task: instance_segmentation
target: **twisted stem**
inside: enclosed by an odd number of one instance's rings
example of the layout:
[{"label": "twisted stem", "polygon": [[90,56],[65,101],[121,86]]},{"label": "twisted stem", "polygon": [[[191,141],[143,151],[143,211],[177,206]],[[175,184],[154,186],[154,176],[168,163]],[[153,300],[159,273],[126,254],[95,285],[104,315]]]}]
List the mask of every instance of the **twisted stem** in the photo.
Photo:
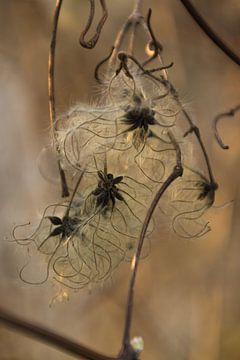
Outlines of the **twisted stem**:
[{"label": "twisted stem", "polygon": [[219,134],[217,127],[219,120],[222,119],[226,117],[235,117],[233,116],[237,113],[236,112],[240,111],[240,105],[239,105],[234,108],[229,110],[229,111],[219,114],[214,118],[213,123],[213,128],[215,137],[218,143],[222,149],[229,149],[229,146],[224,144]]}]

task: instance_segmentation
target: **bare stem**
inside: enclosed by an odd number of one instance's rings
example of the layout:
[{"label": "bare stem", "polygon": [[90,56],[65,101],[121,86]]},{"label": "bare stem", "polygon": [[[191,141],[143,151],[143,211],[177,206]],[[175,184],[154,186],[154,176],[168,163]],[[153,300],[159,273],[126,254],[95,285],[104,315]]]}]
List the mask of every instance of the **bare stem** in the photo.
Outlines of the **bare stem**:
[{"label": "bare stem", "polygon": [[136,13],[141,11],[142,3],[143,5],[143,0],[135,0],[134,12]]},{"label": "bare stem", "polygon": [[75,342],[51,331],[38,325],[26,321],[0,308],[0,322],[6,326],[28,336],[44,342],[66,352],[78,357],[90,360],[114,360],[118,358],[105,356],[94,351],[85,346]]},{"label": "bare stem", "polygon": [[199,128],[194,124],[186,110],[182,107],[182,111],[190,126],[189,130],[184,134],[184,137],[193,132],[195,135],[198,141],[202,151],[207,167],[209,176],[209,179],[212,184],[216,184],[213,174],[210,162],[207,151],[201,137],[201,134]]},{"label": "bare stem", "polygon": [[62,0],[57,0],[56,3],[54,16],[53,21],[52,37],[51,39],[49,55],[48,70],[48,84],[49,102],[50,124],[52,130],[55,131],[57,126],[56,121],[55,96],[55,85],[54,81],[55,67],[55,52],[56,46],[57,30],[59,17],[62,4]]},{"label": "bare stem", "polygon": [[[166,70],[166,67],[163,67],[163,78],[166,80],[165,85],[168,89],[169,87],[173,96],[178,103],[184,115],[190,126],[189,130],[186,132],[184,136],[186,136],[190,133],[194,132],[195,135],[198,141],[202,151],[207,167],[209,175],[210,182],[215,185],[217,185],[216,184],[211,167],[209,158],[204,144],[202,140],[199,128],[194,124],[191,118],[187,112],[184,108],[180,100],[177,92],[173,85],[169,82],[168,78],[168,74]],[[149,31],[150,35],[152,39],[153,46],[155,53],[154,57],[158,56],[161,63],[162,63],[161,50],[162,52],[161,46],[156,38],[153,30],[151,26],[151,16],[152,12],[150,8],[148,13],[147,20],[147,27]],[[145,72],[152,76],[151,74],[151,70],[150,71],[145,71]],[[155,69],[152,70],[153,71],[155,71]]]},{"label": "bare stem", "polygon": [[[152,57],[145,62],[145,66],[150,61],[158,57],[160,64],[163,65],[163,61],[161,53],[162,53],[162,46],[156,38],[153,29],[152,31],[151,20],[152,10],[150,7],[147,16],[147,20],[144,24],[144,26],[147,32],[149,32],[149,33],[151,40],[150,45],[149,43],[150,48],[152,46],[154,53]],[[164,79],[168,80],[168,74],[166,69],[163,70],[163,75]]]},{"label": "bare stem", "polygon": [[[52,36],[50,46],[48,64],[48,88],[49,102],[49,106],[50,126],[52,130],[54,142],[58,155],[60,151],[56,134],[57,126],[56,118],[55,99],[55,85],[54,81],[55,69],[55,54],[58,22],[61,8],[63,0],[57,0],[56,3],[54,16],[53,21],[53,25]],[[68,197],[69,193],[65,173],[62,167],[59,158],[58,161],[58,165],[61,183],[62,197]]]},{"label": "bare stem", "polygon": [[77,182],[71,196],[68,207],[67,208],[65,216],[69,216],[70,209],[72,205],[74,198],[78,189],[84,174],[85,170],[85,168],[81,173]]},{"label": "bare stem", "polygon": [[108,13],[105,0],[100,0],[100,2],[102,10],[102,16],[96,28],[96,32],[95,33],[91,39],[87,41],[86,42],[85,37],[89,31],[90,28],[94,19],[95,11],[95,0],[89,0],[90,2],[90,11],[86,26],[85,27],[80,36],[79,41],[81,45],[85,48],[89,49],[93,49],[97,43],[103,27],[107,19],[108,15]]},{"label": "bare stem", "polygon": [[137,27],[141,26],[147,36],[149,46],[155,53],[145,61],[142,65],[143,67],[150,63],[153,59],[158,58],[161,65],[158,71],[162,71],[164,79],[167,80],[167,67],[163,66],[163,62],[161,54],[162,49],[162,45],[156,39],[153,31],[151,25],[151,17],[152,11],[150,8],[146,20],[140,11],[142,4],[143,0],[136,0],[134,8],[132,12],[127,19],[120,30],[117,35],[109,57],[107,57],[98,63],[95,70],[95,77],[99,84],[103,83],[99,76],[99,71],[101,66],[108,60],[108,64],[110,68],[114,68],[120,50],[123,44],[124,40],[127,36],[130,30],[131,30],[130,36],[128,44],[128,50],[127,52],[128,56],[133,56],[134,52],[134,45]]},{"label": "bare stem", "polygon": [[199,13],[190,0],[180,0],[191,16],[200,27],[205,33],[222,51],[234,62],[239,65],[240,65],[240,57],[222,40],[219,36],[210,26],[206,21]]},{"label": "bare stem", "polygon": [[142,249],[147,230],[154,211],[159,201],[164,193],[174,180],[183,175],[183,169],[181,159],[181,153],[180,148],[173,135],[169,130],[168,134],[175,148],[176,152],[176,165],[173,169],[172,172],[157,192],[147,212],[141,231],[138,244],[138,247],[132,263],[132,272],[130,282],[128,295],[126,312],[123,338],[122,349],[123,354],[126,350],[124,349],[129,349],[130,339],[130,331],[132,320],[133,303],[136,278],[138,268]]},{"label": "bare stem", "polygon": [[229,149],[229,146],[224,144],[218,132],[217,126],[220,119],[227,117],[233,117],[236,113],[236,112],[240,111],[240,105],[239,105],[234,108],[229,110],[229,111],[222,113],[216,116],[213,121],[213,128],[215,137],[218,143],[222,149]]},{"label": "bare stem", "polygon": [[118,53],[121,47],[125,37],[126,37],[130,29],[132,29],[132,33],[130,38],[129,51],[130,54],[133,54],[134,42],[135,35],[137,26],[140,25],[144,26],[145,20],[143,16],[140,11],[142,6],[143,0],[135,0],[135,2],[134,7],[132,12],[129,16],[126,21],[123,25],[116,38],[114,44],[114,50],[110,59],[109,64],[110,66],[114,64],[116,60],[117,56]]}]

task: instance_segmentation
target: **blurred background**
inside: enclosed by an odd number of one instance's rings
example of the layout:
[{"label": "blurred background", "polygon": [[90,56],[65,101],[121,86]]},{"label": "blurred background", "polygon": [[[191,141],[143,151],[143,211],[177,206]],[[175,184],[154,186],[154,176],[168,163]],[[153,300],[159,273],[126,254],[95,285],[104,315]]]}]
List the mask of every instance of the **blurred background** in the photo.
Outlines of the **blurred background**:
[{"label": "blurred background", "polygon": [[[145,345],[142,359],[155,360],[201,360],[240,359],[240,143],[240,114],[221,122],[219,128],[224,141],[231,147],[228,151],[221,150],[213,137],[212,122],[214,116],[239,104],[240,77],[239,68],[218,49],[202,32],[178,0],[149,0],[144,2],[143,14],[147,14],[148,6],[153,9],[152,24],[156,34],[163,46],[165,63],[174,62],[174,66],[170,71],[170,78],[178,90],[184,103],[202,132],[219,186],[216,201],[217,206],[235,200],[230,205],[211,209],[206,215],[213,230],[202,238],[190,241],[176,238],[170,231],[156,227],[152,237],[152,250],[149,256],[141,262],[135,293],[134,322],[131,336],[139,335],[143,337]],[[130,264],[126,263],[117,271],[113,280],[104,287],[72,293],[51,282],[41,286],[29,286],[20,281],[18,274],[27,257],[21,247],[9,242],[13,225],[37,220],[46,206],[57,199],[59,189],[42,178],[38,170],[39,154],[42,148],[49,145],[49,125],[47,83],[47,70],[48,54],[55,0],[0,0],[0,85],[0,157],[1,175],[0,180],[1,218],[0,273],[0,305],[25,319],[36,322],[109,355],[118,353],[120,347],[129,277]],[[74,103],[92,101],[96,87],[93,76],[94,67],[108,52],[120,27],[132,9],[133,0],[108,1],[109,17],[95,50],[87,50],[80,47],[78,39],[88,16],[89,4],[87,0],[66,0],[63,5],[59,26],[56,65],[56,105],[59,113],[66,110]],[[240,0],[194,0],[193,2],[216,31],[239,55],[240,35]],[[0,324],[0,360],[31,360],[50,359],[69,360],[73,357],[7,329]]]}]

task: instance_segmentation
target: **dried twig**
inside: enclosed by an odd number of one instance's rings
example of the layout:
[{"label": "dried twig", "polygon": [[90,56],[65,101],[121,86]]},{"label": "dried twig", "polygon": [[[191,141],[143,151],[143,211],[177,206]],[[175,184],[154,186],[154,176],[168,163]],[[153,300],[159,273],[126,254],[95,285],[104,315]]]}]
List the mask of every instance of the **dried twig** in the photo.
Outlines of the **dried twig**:
[{"label": "dried twig", "polygon": [[193,122],[190,116],[187,111],[183,108],[182,107],[182,111],[190,126],[189,131],[188,129],[184,135],[185,138],[188,134],[193,133],[194,133],[198,141],[202,151],[207,167],[209,176],[210,183],[213,185],[215,184],[217,189],[217,185],[214,178],[213,173],[208,155],[207,151],[201,137],[201,134],[199,129]]},{"label": "dried twig", "polygon": [[[132,29],[130,36],[128,51],[129,54],[133,54],[134,48],[134,40],[136,33],[136,28],[140,25],[146,30],[147,28],[145,20],[143,16],[140,12],[143,0],[135,0],[134,7],[132,12],[127,19],[118,33],[111,51],[110,55],[105,58],[99,62],[96,66],[95,71],[95,78],[101,85],[102,81],[99,76],[99,72],[101,67],[105,62],[109,60],[109,65],[114,67],[117,59],[119,51],[125,39],[128,34],[130,29]],[[151,41],[151,36],[149,35],[149,31],[147,30],[147,35]]]},{"label": "dried twig", "polygon": [[[173,85],[172,85],[168,79],[168,74],[166,70],[169,66],[160,68],[162,70],[163,68],[163,79],[166,81],[162,81],[159,77],[159,81],[160,81],[165,85],[166,89],[170,91],[175,99],[178,103],[185,117],[188,122],[190,127],[188,131],[183,135],[186,136],[193,132],[198,140],[200,146],[207,166],[211,187],[216,190],[218,186],[214,178],[209,158],[204,144],[202,140],[200,131],[198,127],[194,124],[190,116],[183,106],[180,100],[177,92]],[[147,24],[150,35],[152,39],[152,44],[155,46],[156,56],[154,57],[158,56],[161,64],[163,63],[160,53],[162,49],[159,47],[159,43],[155,35],[150,23],[151,15],[151,9],[149,9],[147,20]],[[145,70],[145,73],[155,78],[158,78],[152,74],[151,70]],[[170,68],[171,66],[173,64],[170,64]]]},{"label": "dried twig", "polygon": [[[49,105],[50,125],[53,133],[53,137],[57,152],[60,153],[60,151],[56,134],[57,126],[56,118],[55,99],[55,87],[54,83],[55,63],[55,54],[58,22],[61,8],[63,0],[57,0],[56,3],[54,16],[53,21],[53,25],[52,36],[50,45],[48,65],[48,85]],[[62,197],[68,197],[69,193],[65,173],[61,165],[60,159],[58,159],[58,165],[61,183]]]},{"label": "dried twig", "polygon": [[135,0],[135,4],[134,8],[132,12],[123,25],[121,29],[118,33],[118,34],[114,43],[114,50],[110,59],[109,64],[110,65],[114,65],[115,62],[117,58],[118,53],[123,43],[124,39],[127,35],[130,29],[132,29],[132,33],[130,39],[128,53],[133,55],[134,39],[136,32],[136,28],[140,25],[144,26],[143,25],[145,21],[144,17],[143,16],[140,12],[143,0]]},{"label": "dried twig", "polygon": [[[170,139],[176,150],[176,164],[171,173],[156,193],[148,210],[141,231],[137,250],[132,262],[132,270],[129,287],[127,302],[123,337],[122,342],[122,348],[118,357],[109,357],[98,353],[80,344],[74,342],[37,325],[27,322],[9,313],[0,308],[0,322],[7,326],[34,338],[48,343],[76,356],[83,357],[90,360],[130,360],[136,359],[137,355],[130,343],[130,334],[132,319],[135,283],[142,249],[149,224],[155,210],[163,194],[174,181],[183,174],[183,170],[181,158],[181,150],[172,133],[169,130],[168,134]],[[190,117],[181,104],[178,98],[176,91],[168,80],[166,69],[171,66],[162,66],[158,68],[149,70],[143,69],[148,63],[157,56],[162,65],[161,53],[162,49],[161,45],[157,40],[152,29],[150,21],[151,17],[151,9],[148,11],[147,22],[141,14],[140,9],[143,0],[136,0],[134,10],[125,23],[117,36],[112,53],[108,57],[98,64],[96,71],[96,78],[99,79],[98,72],[100,66],[110,58],[110,64],[114,62],[119,54],[119,50],[129,29],[132,28],[132,34],[130,38],[130,53],[128,57],[137,63],[140,69],[149,76],[155,78],[163,83],[172,93],[181,106],[183,112],[190,126],[185,136],[192,132],[194,132],[198,140],[205,158],[211,183],[215,183],[207,153],[201,138],[199,129],[194,124]],[[55,108],[54,85],[54,71],[56,40],[58,20],[62,3],[63,0],[57,0],[54,17],[54,23],[49,58],[49,102],[51,127],[57,146],[57,139],[55,133],[57,128]],[[134,40],[136,29],[140,23],[147,32],[150,42],[155,54],[142,64],[138,63],[132,55]],[[94,18],[95,10],[95,0],[89,0],[91,5],[89,18],[86,26],[80,37],[80,42],[82,46],[90,49],[96,45],[102,29],[107,17],[107,12],[105,0],[100,0],[103,11],[103,15],[98,24],[95,35],[89,41],[85,41],[85,37],[91,26]],[[68,191],[64,172],[59,161],[59,169],[61,177],[63,192],[65,196]],[[122,68],[126,73],[131,75],[128,70],[126,62],[122,60],[121,64]],[[158,78],[152,72],[164,70],[164,76]]]},{"label": "dried twig", "polygon": [[120,61],[120,65],[118,69],[116,71],[116,75],[118,75],[121,70],[124,70],[125,74],[129,77],[132,78],[132,74],[131,76],[129,69],[128,71],[128,64],[127,66],[128,59],[132,60],[138,67],[142,72],[143,74],[147,75],[152,78],[158,81],[160,81],[160,79],[159,77],[154,75],[153,73],[156,72],[160,71],[164,71],[167,69],[171,68],[174,64],[173,62],[167,65],[156,68],[150,69],[144,69],[144,68],[135,57],[131,55],[124,52],[119,52],[118,57],[118,58]]},{"label": "dried twig", "polygon": [[[157,56],[161,64],[163,64],[162,56],[161,54],[163,50],[163,47],[161,43],[156,38],[154,33],[152,29],[151,22],[152,9],[150,8],[149,8],[146,21],[144,24],[145,29],[147,30],[150,36],[151,40],[150,40],[148,45],[149,47],[149,49],[153,51],[153,55],[142,64],[143,68],[144,67],[154,60]],[[164,69],[163,74],[164,78],[167,79],[167,73]]]},{"label": "dried twig", "polygon": [[105,58],[98,62],[98,63],[95,68],[94,72],[94,76],[96,80],[99,84],[102,84],[103,83],[101,79],[100,80],[99,71],[102,65],[106,63],[110,58],[113,52],[114,48],[115,47],[112,47],[110,52]]},{"label": "dried twig", "polygon": [[99,71],[102,65],[109,59],[109,66],[111,67],[115,66],[115,63],[118,58],[119,52],[125,38],[128,34],[130,29],[132,29],[129,42],[128,53],[129,59],[131,56],[136,60],[133,56],[134,50],[134,40],[136,32],[136,27],[141,26],[145,32],[148,38],[149,47],[154,50],[154,54],[149,58],[141,64],[138,61],[138,65],[142,70],[150,75],[151,72],[159,71],[163,71],[163,77],[167,80],[167,69],[173,65],[173,63],[167,66],[161,66],[160,68],[149,70],[144,69],[144,67],[157,57],[162,65],[163,63],[161,55],[162,46],[156,38],[152,30],[151,23],[150,23],[152,11],[150,8],[148,12],[147,19],[140,13],[140,9],[142,4],[142,0],[136,0],[135,5],[133,11],[123,25],[117,36],[111,51],[110,55],[105,58],[98,63],[95,69],[95,79],[101,84],[102,82],[99,76]]},{"label": "dried twig", "polygon": [[84,358],[90,360],[115,360],[116,358],[106,356],[98,353],[88,348],[65,337],[38,325],[26,321],[16,316],[1,308],[0,309],[0,322],[9,328],[14,329],[28,336],[44,342],[56,347],[59,349],[81,358]]},{"label": "dried twig", "polygon": [[130,346],[130,331],[132,319],[133,302],[134,294],[134,290],[137,272],[144,240],[149,224],[155,209],[159,201],[164,193],[174,180],[183,175],[183,169],[181,159],[181,153],[180,148],[173,135],[169,130],[168,134],[175,148],[176,152],[176,165],[173,169],[172,172],[165,181],[157,192],[148,210],[142,227],[137,250],[132,262],[132,271],[129,288],[126,311],[124,331],[122,347],[122,354],[126,354],[129,350]]},{"label": "dried twig", "polygon": [[102,11],[103,14],[96,28],[96,32],[95,33],[91,39],[87,41],[86,42],[85,37],[89,31],[90,28],[94,19],[95,11],[95,0],[89,0],[90,2],[90,11],[88,20],[86,25],[80,36],[79,41],[81,45],[85,48],[89,49],[93,49],[97,43],[103,27],[107,19],[108,15],[108,13],[106,5],[105,0],[100,0]]},{"label": "dried twig", "polygon": [[224,144],[218,132],[217,126],[220,119],[227,117],[233,117],[236,113],[236,112],[240,111],[240,105],[237,105],[235,108],[231,109],[228,111],[220,114],[215,117],[213,121],[213,128],[215,137],[218,143],[222,149],[229,149],[229,146]]},{"label": "dried twig", "polygon": [[219,36],[210,26],[206,21],[199,13],[190,0],[180,0],[187,10],[192,17],[205,33],[229,58],[234,62],[239,65],[240,65],[240,57],[222,40]]}]

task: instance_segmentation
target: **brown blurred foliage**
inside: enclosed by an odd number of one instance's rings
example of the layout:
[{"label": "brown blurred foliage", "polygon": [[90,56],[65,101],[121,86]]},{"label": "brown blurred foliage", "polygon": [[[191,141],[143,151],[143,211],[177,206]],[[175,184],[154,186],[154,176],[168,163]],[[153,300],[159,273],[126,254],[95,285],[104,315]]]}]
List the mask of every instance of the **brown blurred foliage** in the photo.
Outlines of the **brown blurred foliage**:
[{"label": "brown blurred foliage", "polygon": [[[224,208],[213,208],[207,215],[213,230],[201,239],[191,241],[175,238],[166,226],[163,230],[156,227],[153,237],[151,254],[141,263],[137,284],[132,335],[140,335],[144,338],[145,346],[142,359],[177,360],[216,360],[225,359],[238,360],[240,356],[240,245],[239,241],[240,227],[240,126],[239,115],[220,124],[220,130],[225,142],[231,146],[228,151],[221,150],[214,140],[211,123],[215,115],[239,104],[240,77],[239,70],[201,31],[189,16],[178,0],[145,0],[144,14],[150,6],[153,10],[153,26],[164,48],[164,58],[166,63],[174,61],[174,67],[170,72],[170,77],[201,130],[210,156],[219,186],[216,205],[235,200]],[[41,148],[49,143],[48,130],[47,61],[55,0],[1,0],[0,5],[0,83],[0,97],[1,129],[0,134],[1,196],[0,301],[7,309],[62,333],[107,354],[116,354],[120,347],[130,263],[120,268],[112,283],[105,287],[71,294],[69,302],[55,302],[54,306],[49,307],[49,303],[60,290],[59,286],[49,283],[42,286],[32,286],[21,283],[18,277],[18,272],[27,257],[19,248],[5,240],[5,235],[10,233],[14,224],[37,220],[46,205],[57,196],[57,189],[45,181],[38,172],[36,161]],[[79,46],[78,39],[88,13],[88,1],[66,0],[63,6],[58,37],[56,72],[56,103],[59,113],[78,101],[94,101],[95,86],[93,72],[95,65],[109,50],[119,28],[131,10],[132,0],[109,1],[109,17],[98,44],[94,50],[86,50]],[[239,50],[240,40],[240,5],[238,0],[194,0],[195,4],[213,27],[234,49]],[[0,360],[70,359],[71,357],[47,346],[0,327]]]}]

